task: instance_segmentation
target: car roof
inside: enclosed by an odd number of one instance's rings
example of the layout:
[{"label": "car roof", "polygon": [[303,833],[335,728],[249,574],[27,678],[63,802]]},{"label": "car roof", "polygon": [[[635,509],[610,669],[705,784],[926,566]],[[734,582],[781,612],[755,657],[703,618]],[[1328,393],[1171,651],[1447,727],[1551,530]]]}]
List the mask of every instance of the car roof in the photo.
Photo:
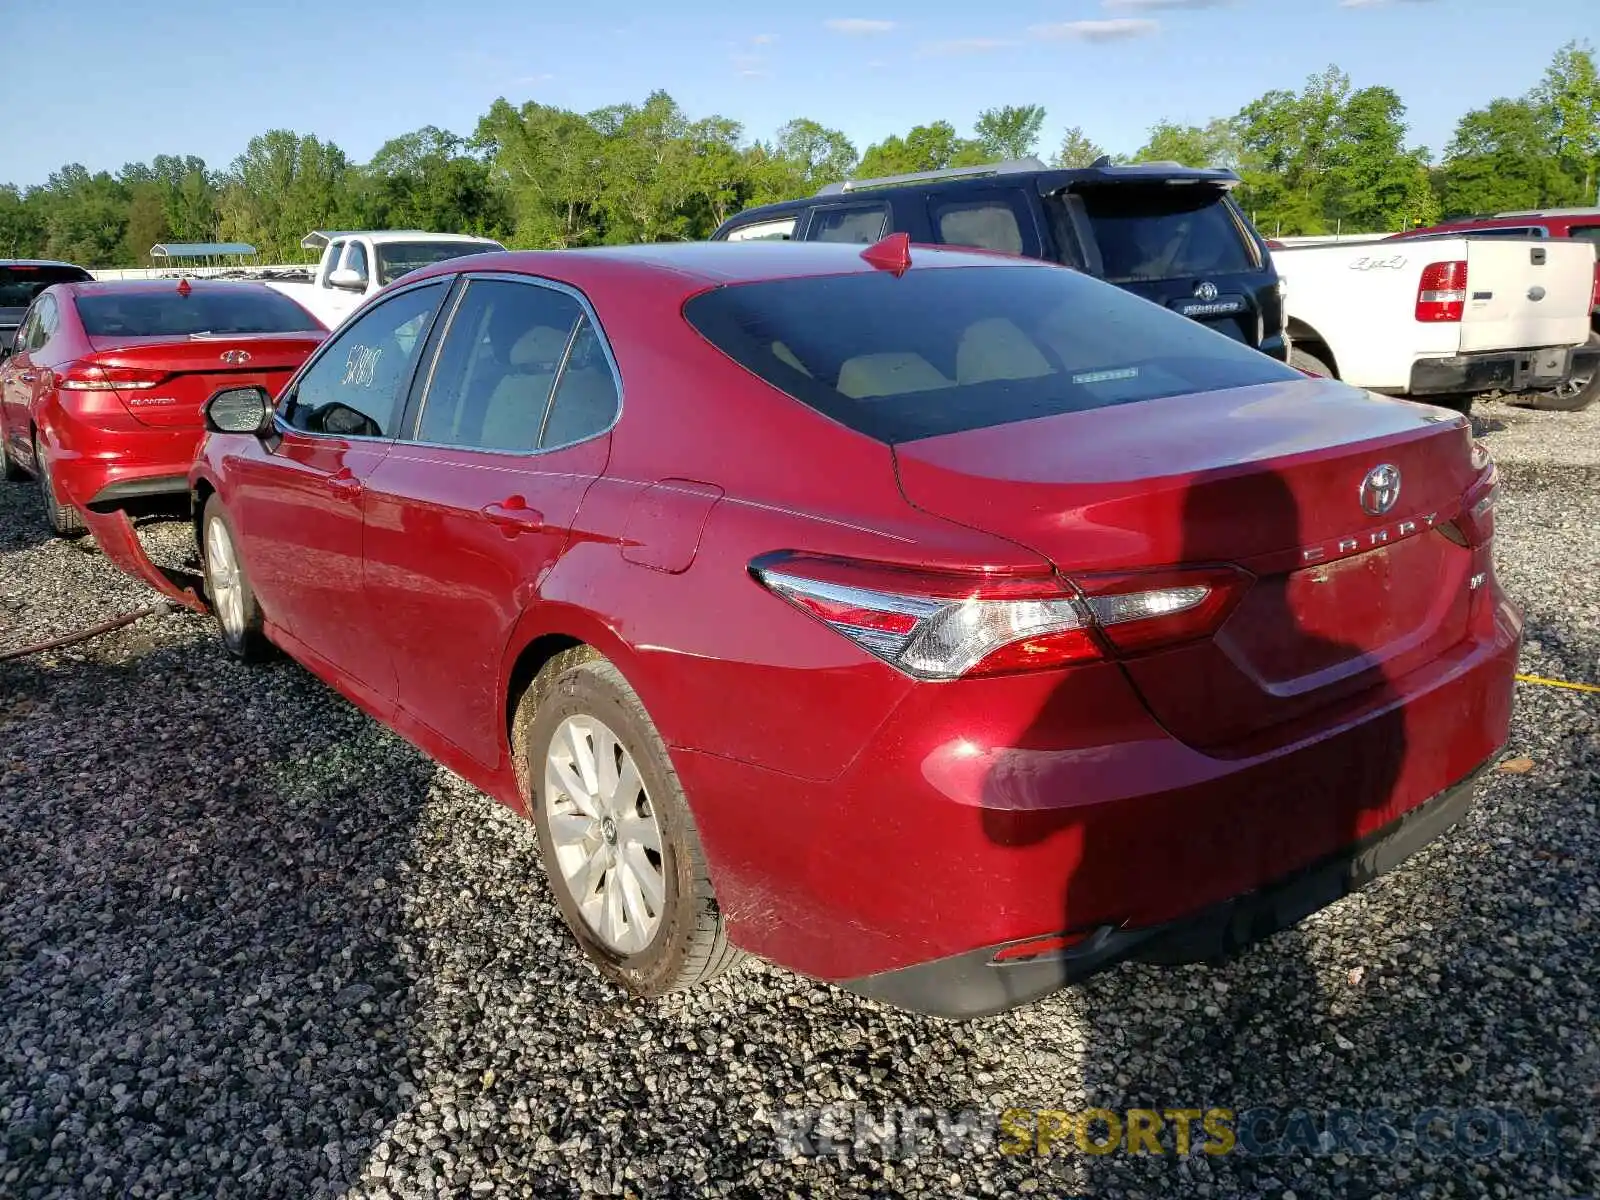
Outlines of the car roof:
[{"label": "car roof", "polygon": [[1237,172],[1224,168],[1199,168],[1171,162],[1146,162],[1127,164],[1109,164],[1078,168],[1017,169],[1010,164],[999,164],[1006,169],[983,173],[979,168],[968,174],[955,170],[886,178],[881,181],[860,179],[852,189],[834,183],[809,196],[747,208],[727,218],[717,230],[784,216],[809,208],[861,204],[876,196],[934,191],[958,193],[965,190],[987,190],[1002,186],[1031,186],[1044,196],[1077,184],[1133,184],[1174,179],[1211,182],[1232,188],[1241,182]]},{"label": "car roof", "polygon": [[58,260],[31,259],[21,258],[5,258],[0,260],[0,267],[54,267],[78,270],[88,273],[86,269],[77,264]]},{"label": "car roof", "polygon": [[[867,247],[861,244],[773,241],[713,242],[708,241],[629,245],[541,251],[511,251],[473,256],[424,267],[404,277],[409,281],[445,274],[493,272],[525,273],[574,282],[585,276],[627,274],[670,276],[704,287],[782,279],[871,272],[879,269],[862,256]],[[1005,266],[1035,269],[1062,269],[1046,262],[988,251],[913,245],[910,252],[911,270],[982,266]]]}]

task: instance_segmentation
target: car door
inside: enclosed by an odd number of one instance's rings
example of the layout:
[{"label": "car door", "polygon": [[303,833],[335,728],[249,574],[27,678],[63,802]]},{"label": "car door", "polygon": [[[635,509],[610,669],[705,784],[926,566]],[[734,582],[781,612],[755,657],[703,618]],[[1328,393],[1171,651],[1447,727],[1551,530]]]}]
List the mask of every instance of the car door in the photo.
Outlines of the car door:
[{"label": "car door", "polygon": [[413,403],[405,437],[395,443],[367,481],[364,577],[367,606],[384,616],[400,709],[487,768],[498,766],[504,721],[498,674],[514,626],[528,604],[537,602],[540,577],[558,559],[584,494],[606,467],[612,427],[620,410],[620,381],[595,315],[580,294],[558,283],[521,276],[471,275],[446,320],[440,350]]},{"label": "car door", "polygon": [[28,444],[32,390],[37,378],[37,370],[33,365],[30,346],[38,324],[39,305],[34,303],[16,332],[12,353],[0,365],[0,435],[8,439],[7,449],[14,461],[31,462],[31,448]]},{"label": "car door", "polygon": [[373,704],[392,703],[393,681],[387,650],[363,595],[361,569],[363,487],[390,448],[428,332],[453,281],[446,277],[425,281],[389,297],[328,340],[285,391],[278,404],[273,435],[228,465],[229,494],[225,497],[240,544],[240,552],[265,616],[312,668],[347,685]]}]

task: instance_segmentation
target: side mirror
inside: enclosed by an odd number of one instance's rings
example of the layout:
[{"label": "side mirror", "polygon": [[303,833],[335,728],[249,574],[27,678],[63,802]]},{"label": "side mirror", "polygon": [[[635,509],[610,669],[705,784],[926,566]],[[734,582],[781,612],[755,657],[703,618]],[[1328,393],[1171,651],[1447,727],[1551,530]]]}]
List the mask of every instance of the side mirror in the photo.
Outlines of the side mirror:
[{"label": "side mirror", "polygon": [[365,274],[352,268],[345,267],[335,269],[328,274],[328,286],[335,288],[360,292],[365,290],[368,282]]},{"label": "side mirror", "polygon": [[208,432],[231,434],[252,434],[263,436],[271,430],[273,422],[273,410],[270,396],[265,389],[258,387],[236,387],[218,390],[205,403],[202,409],[205,427]]}]

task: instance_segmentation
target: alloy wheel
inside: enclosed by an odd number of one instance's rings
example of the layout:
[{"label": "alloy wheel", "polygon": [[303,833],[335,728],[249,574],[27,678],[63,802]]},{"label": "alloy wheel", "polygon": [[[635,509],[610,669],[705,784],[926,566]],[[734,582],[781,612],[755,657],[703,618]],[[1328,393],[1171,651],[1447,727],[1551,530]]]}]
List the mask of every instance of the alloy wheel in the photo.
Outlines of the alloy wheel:
[{"label": "alloy wheel", "polygon": [[557,728],[545,758],[543,800],[560,883],[568,889],[585,924],[612,953],[635,955],[648,948],[660,927],[667,899],[662,829],[632,754],[609,726],[589,715],[572,715]]},{"label": "alloy wheel", "polygon": [[245,627],[242,583],[238,563],[227,527],[221,518],[214,516],[207,522],[205,536],[205,566],[209,591],[216,612],[226,634],[236,640],[244,637]]}]

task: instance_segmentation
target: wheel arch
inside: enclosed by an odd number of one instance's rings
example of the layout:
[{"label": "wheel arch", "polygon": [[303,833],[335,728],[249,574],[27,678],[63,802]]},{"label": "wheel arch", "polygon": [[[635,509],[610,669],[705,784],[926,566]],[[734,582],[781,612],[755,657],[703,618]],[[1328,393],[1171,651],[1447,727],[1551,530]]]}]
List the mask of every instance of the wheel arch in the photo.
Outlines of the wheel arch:
[{"label": "wheel arch", "polygon": [[523,615],[509,639],[501,670],[502,728],[508,761],[512,764],[520,791],[526,796],[526,785],[520,760],[518,727],[531,719],[532,709],[523,703],[540,671],[556,657],[569,651],[587,648],[612,663],[637,693],[654,720],[655,713],[641,684],[638,657],[612,627],[591,613],[566,604],[538,602]]},{"label": "wheel arch", "polygon": [[1339,367],[1337,359],[1324,337],[1312,326],[1299,318],[1289,317],[1285,323],[1285,332],[1292,344],[1300,345],[1308,352],[1323,360],[1334,372],[1336,379],[1339,375]]}]

